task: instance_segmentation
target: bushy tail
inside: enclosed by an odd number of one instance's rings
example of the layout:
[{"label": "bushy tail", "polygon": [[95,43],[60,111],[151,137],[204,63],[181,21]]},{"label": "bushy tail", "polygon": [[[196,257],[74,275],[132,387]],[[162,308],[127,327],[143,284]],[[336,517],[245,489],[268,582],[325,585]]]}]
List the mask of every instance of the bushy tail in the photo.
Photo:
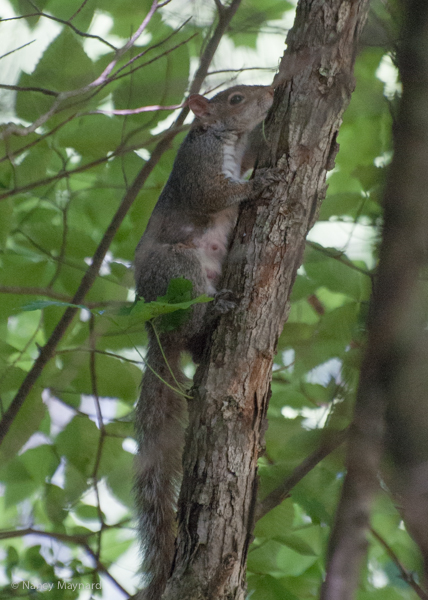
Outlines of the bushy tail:
[{"label": "bushy tail", "polygon": [[175,509],[178,487],[181,476],[181,467],[184,431],[183,421],[184,399],[164,383],[165,382],[177,390],[177,382],[182,382],[183,376],[180,371],[180,349],[174,348],[171,342],[162,345],[163,355],[158,340],[152,337],[146,359],[146,369],[143,377],[140,397],[137,406],[136,424],[139,448],[135,489],[140,532],[143,554],[143,570],[147,580],[147,586],[138,596],[139,600],[160,600],[163,591],[170,573],[174,551],[175,533]]}]

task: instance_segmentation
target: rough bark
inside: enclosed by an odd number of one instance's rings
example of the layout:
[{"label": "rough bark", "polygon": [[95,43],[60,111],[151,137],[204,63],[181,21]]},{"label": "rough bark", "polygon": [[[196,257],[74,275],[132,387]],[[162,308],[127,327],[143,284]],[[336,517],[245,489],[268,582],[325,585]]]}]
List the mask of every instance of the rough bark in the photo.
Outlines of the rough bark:
[{"label": "rough bark", "polygon": [[428,188],[428,121],[426,117],[426,100],[428,96],[428,4],[422,0],[406,2],[406,24],[403,31],[403,44],[399,56],[403,93],[395,136],[395,149],[384,200],[384,224],[379,263],[368,328],[369,335],[366,353],[361,372],[354,419],[349,442],[346,477],[330,542],[327,576],[322,595],[322,600],[352,600],[358,583],[360,566],[366,552],[371,502],[378,488],[378,476],[385,440],[394,464],[395,486],[409,531],[420,546],[428,576],[428,451],[427,432],[428,422],[426,406],[428,376],[426,368],[428,355],[426,328],[427,306],[425,282],[422,286],[421,277],[426,279],[428,230],[427,192]]},{"label": "rough bark", "polygon": [[287,38],[288,47],[281,64],[274,106],[266,130],[270,149],[259,162],[265,168],[266,185],[259,201],[243,207],[235,234],[222,287],[233,290],[239,300],[237,308],[223,318],[214,332],[203,363],[196,373],[193,399],[189,405],[189,424],[184,460],[184,476],[179,503],[179,532],[173,572],[163,598],[170,600],[243,599],[245,595],[245,574],[247,553],[252,533],[257,486],[257,460],[263,443],[272,367],[278,337],[287,316],[288,300],[303,253],[306,234],[316,218],[319,204],[326,194],[326,172],[332,168],[337,149],[336,138],[343,112],[348,104],[354,85],[352,74],[357,42],[366,16],[368,0],[300,0],[295,23]]}]

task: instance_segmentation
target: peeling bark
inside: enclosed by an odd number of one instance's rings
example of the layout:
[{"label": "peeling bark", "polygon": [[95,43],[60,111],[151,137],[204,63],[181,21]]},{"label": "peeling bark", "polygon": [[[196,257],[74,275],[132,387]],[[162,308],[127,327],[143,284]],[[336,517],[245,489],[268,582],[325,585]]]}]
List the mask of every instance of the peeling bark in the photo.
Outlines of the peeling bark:
[{"label": "peeling bark", "polygon": [[273,359],[278,337],[288,314],[290,293],[301,261],[307,232],[314,223],[326,189],[326,173],[332,166],[337,149],[336,138],[342,115],[349,102],[354,83],[352,74],[357,42],[366,17],[369,0],[300,0],[295,23],[288,36],[288,43],[275,84],[277,88],[273,110],[266,126],[269,149],[259,162],[264,169],[266,184],[257,203],[248,203],[242,208],[222,286],[233,291],[238,299],[238,307],[223,318],[213,333],[202,364],[196,373],[193,399],[189,405],[189,424],[184,459],[184,475],[179,504],[179,529],[176,555],[172,575],[163,598],[169,600],[244,600],[246,557],[252,534],[257,488],[257,460],[263,447]]}]

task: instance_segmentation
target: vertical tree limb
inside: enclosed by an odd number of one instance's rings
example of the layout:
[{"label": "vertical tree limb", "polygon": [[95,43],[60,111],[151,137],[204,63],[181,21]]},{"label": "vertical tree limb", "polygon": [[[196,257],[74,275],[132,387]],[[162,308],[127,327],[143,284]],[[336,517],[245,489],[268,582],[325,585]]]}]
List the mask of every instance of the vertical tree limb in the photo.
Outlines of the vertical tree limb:
[{"label": "vertical tree limb", "polygon": [[269,153],[261,158],[261,166],[270,168],[266,173],[266,186],[259,202],[246,205],[242,210],[222,285],[238,295],[238,307],[222,319],[213,336],[202,366],[196,372],[194,397],[189,406],[189,424],[184,461],[184,476],[179,504],[179,530],[176,557],[172,575],[163,598],[168,600],[243,599],[245,595],[245,576],[247,552],[252,533],[257,485],[257,461],[263,441],[273,359],[278,337],[288,312],[288,300],[302,257],[306,235],[315,219],[319,204],[325,195],[327,170],[331,168],[337,148],[336,135],[354,86],[352,74],[357,41],[364,23],[368,6],[368,1],[316,0],[300,0],[294,26],[287,38],[288,48],[282,60],[273,110],[266,128],[270,147]]},{"label": "vertical tree limb", "polygon": [[321,596],[322,600],[350,600],[354,595],[358,582],[360,566],[366,552],[370,505],[378,486],[378,477],[386,424],[390,449],[395,461],[397,479],[403,499],[404,513],[411,531],[421,547],[427,568],[428,564],[428,483],[428,461],[426,393],[426,360],[428,356],[425,327],[427,308],[420,282],[422,270],[427,268],[428,216],[427,200],[428,180],[428,121],[426,117],[426,104],[428,96],[428,5],[421,0],[407,2],[403,47],[400,58],[403,92],[395,139],[395,150],[384,200],[384,226],[377,280],[372,301],[367,349],[361,372],[354,419],[349,442],[346,477],[330,542],[327,575]]}]

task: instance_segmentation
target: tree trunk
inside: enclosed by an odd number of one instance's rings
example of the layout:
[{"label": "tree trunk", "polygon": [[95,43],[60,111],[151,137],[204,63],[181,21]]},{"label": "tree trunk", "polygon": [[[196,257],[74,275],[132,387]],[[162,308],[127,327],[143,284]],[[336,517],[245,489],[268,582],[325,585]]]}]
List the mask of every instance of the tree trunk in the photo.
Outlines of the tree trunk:
[{"label": "tree trunk", "polygon": [[295,23],[287,38],[288,47],[281,63],[274,104],[266,129],[269,148],[259,162],[266,168],[266,185],[258,202],[246,204],[242,209],[229,256],[222,287],[232,290],[238,299],[238,307],[223,318],[213,333],[210,345],[196,374],[193,399],[189,404],[189,423],[184,459],[184,475],[179,504],[179,529],[174,569],[163,598],[169,600],[243,600],[245,596],[245,574],[247,553],[252,534],[257,486],[257,460],[263,444],[272,368],[277,340],[287,316],[291,290],[302,258],[306,234],[315,221],[320,203],[325,196],[327,171],[333,167],[337,148],[336,138],[342,116],[354,87],[353,70],[357,42],[366,17],[369,0],[301,0],[298,5]]}]

